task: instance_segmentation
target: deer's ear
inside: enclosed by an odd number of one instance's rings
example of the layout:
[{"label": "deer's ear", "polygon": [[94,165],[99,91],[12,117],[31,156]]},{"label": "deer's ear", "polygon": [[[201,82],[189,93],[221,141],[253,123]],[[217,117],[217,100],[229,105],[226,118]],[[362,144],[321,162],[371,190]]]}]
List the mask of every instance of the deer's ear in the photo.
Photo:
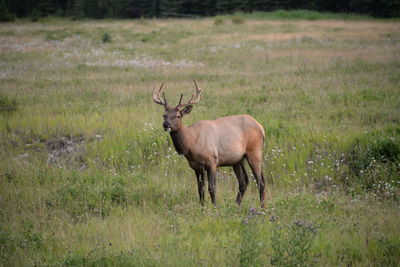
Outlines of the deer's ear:
[{"label": "deer's ear", "polygon": [[193,107],[192,105],[189,105],[187,106],[183,109],[181,111],[182,116],[185,115],[189,114],[191,111]]}]

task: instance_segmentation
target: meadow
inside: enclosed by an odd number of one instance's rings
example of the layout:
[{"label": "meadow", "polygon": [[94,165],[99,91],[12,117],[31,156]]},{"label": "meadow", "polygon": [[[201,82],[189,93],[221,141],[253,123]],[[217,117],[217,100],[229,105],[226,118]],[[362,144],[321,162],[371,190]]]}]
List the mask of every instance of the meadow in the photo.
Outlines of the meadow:
[{"label": "meadow", "polygon": [[[333,18],[266,18],[259,14],[253,16],[238,14],[200,19],[76,20],[49,18],[33,23],[25,19],[0,25],[0,266],[333,266],[399,266],[400,259],[400,22],[359,17]],[[244,113],[252,115],[265,127],[264,170],[267,181],[267,208],[260,209],[257,189],[252,177],[241,207],[234,202],[239,186],[231,168],[220,168],[217,180],[217,208],[213,207],[207,193],[205,207],[201,206],[198,197],[196,179],[185,158],[176,154],[169,135],[161,129],[163,108],[152,101],[152,90],[163,82],[169,103],[178,103],[181,92],[187,100],[194,91],[193,78],[203,90],[202,99],[184,119],[185,126],[199,120]]]}]

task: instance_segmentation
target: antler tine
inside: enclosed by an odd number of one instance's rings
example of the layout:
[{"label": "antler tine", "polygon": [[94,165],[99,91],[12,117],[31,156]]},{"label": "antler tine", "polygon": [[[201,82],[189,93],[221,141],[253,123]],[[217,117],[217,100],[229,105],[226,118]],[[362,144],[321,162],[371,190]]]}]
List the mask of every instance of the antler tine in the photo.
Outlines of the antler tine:
[{"label": "antler tine", "polygon": [[163,92],[164,98],[164,100],[162,100],[160,96],[160,92],[162,91],[164,84],[163,82],[158,90],[157,91],[155,86],[154,84],[153,95],[153,101],[158,104],[165,106],[167,105],[167,101],[166,101],[164,93]]},{"label": "antler tine", "polygon": [[181,102],[183,97],[183,94],[181,94],[178,106],[181,106]]},{"label": "antler tine", "polygon": [[163,93],[164,105],[167,106],[168,105],[167,102],[164,91]]},{"label": "antler tine", "polygon": [[195,79],[193,79],[196,89],[196,93],[199,89],[201,92],[201,88],[200,90]]},{"label": "antler tine", "polygon": [[[198,87],[196,80],[195,79],[193,80],[196,88],[196,93],[195,93],[196,95],[193,94],[191,100],[190,99],[189,104],[199,103],[198,102],[200,101],[201,91],[202,89]],[[197,97],[194,99],[192,98]]]},{"label": "antler tine", "polygon": [[181,95],[181,97],[177,106],[179,108],[183,108],[189,105],[191,105],[199,102],[200,100],[201,91],[202,89],[198,87],[198,86],[195,80],[194,81],[196,89],[196,91],[194,95],[193,93],[190,99],[187,103],[183,104],[181,102],[183,95]]}]

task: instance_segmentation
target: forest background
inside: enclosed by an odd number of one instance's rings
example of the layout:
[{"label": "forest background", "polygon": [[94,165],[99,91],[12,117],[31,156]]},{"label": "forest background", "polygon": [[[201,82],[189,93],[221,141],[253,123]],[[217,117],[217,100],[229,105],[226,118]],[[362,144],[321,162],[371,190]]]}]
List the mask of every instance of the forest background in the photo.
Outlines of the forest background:
[{"label": "forest background", "polygon": [[338,1],[330,0],[313,0],[309,1],[301,0],[114,0],[40,0],[36,1],[32,0],[0,0],[0,21],[8,21],[20,17],[29,17],[34,21],[50,15],[55,16],[71,17],[77,19],[86,18],[127,18],[150,17],[175,17],[198,16],[210,16],[238,12],[272,11],[279,10],[295,10],[302,9],[323,12],[363,14],[383,18],[396,17],[400,16],[400,0],[342,0]]}]

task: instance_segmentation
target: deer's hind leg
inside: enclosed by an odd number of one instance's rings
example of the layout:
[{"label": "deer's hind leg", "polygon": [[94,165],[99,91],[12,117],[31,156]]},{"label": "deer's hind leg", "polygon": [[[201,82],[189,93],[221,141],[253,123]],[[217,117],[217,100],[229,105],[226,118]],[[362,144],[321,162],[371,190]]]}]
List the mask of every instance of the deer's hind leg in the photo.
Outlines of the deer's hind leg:
[{"label": "deer's hind leg", "polygon": [[261,145],[260,148],[247,151],[245,156],[252,171],[256,179],[258,189],[259,189],[260,200],[261,204],[261,208],[265,208],[265,179],[262,173],[262,154]]},{"label": "deer's hind leg", "polygon": [[233,169],[238,180],[239,186],[239,191],[237,195],[236,202],[239,206],[240,205],[244,196],[249,180],[243,164],[243,158],[241,161],[234,165],[233,164]]},{"label": "deer's hind leg", "polygon": [[204,171],[202,170],[195,170],[198,186],[198,191],[200,199],[201,205],[204,206],[204,198],[205,186],[204,175]]},{"label": "deer's hind leg", "polygon": [[216,195],[215,197],[216,191],[216,176],[217,172],[216,169],[216,165],[211,165],[207,167],[206,166],[208,181],[208,188],[212,202],[213,206],[216,206]]}]

